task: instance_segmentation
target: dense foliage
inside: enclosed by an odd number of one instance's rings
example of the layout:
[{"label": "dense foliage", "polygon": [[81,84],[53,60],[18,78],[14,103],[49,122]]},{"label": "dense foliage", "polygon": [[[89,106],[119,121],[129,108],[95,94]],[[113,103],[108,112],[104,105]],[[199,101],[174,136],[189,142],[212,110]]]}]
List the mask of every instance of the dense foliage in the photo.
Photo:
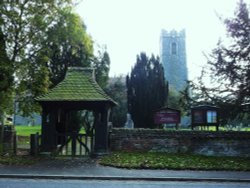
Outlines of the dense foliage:
[{"label": "dense foliage", "polygon": [[107,48],[100,48],[98,51],[98,56],[94,57],[92,64],[93,68],[95,68],[95,75],[97,83],[101,86],[102,90],[103,89],[107,86],[109,78],[110,62],[110,58],[108,53],[106,49]]},{"label": "dense foliage", "polygon": [[[8,71],[8,75],[12,75],[13,81],[9,86],[8,89],[13,89],[12,94],[19,103],[19,109],[23,115],[28,115],[33,111],[38,111],[38,106],[34,105],[34,97],[47,91],[50,84],[49,75],[49,71],[45,64],[48,62],[49,58],[41,55],[44,50],[43,42],[48,39],[48,31],[58,22],[58,18],[61,10],[63,10],[67,7],[73,7],[70,0],[55,1],[57,0],[47,1],[40,0],[36,1],[30,1],[26,0],[20,1],[10,1],[4,0],[0,2],[0,16],[1,32],[4,41],[1,45],[5,44],[4,46],[8,61],[7,61],[1,57],[1,62],[4,62],[3,66],[7,68],[4,70]],[[13,103],[13,100],[9,101]]]},{"label": "dense foliage", "polygon": [[111,117],[112,117],[111,121],[112,121],[114,127],[122,127],[124,126],[126,121],[127,107],[127,99],[125,77],[121,76],[117,77],[113,77],[109,79],[109,82],[105,90],[108,95],[114,100],[118,103],[118,105],[114,107],[113,106]]},{"label": "dense foliage", "polygon": [[51,28],[47,32],[47,39],[42,42],[43,48],[42,52],[40,56],[48,58],[46,64],[50,72],[50,79],[52,83],[52,87],[62,81],[65,76],[66,71],[69,66],[85,67],[91,64],[90,60],[93,55],[93,43],[91,38],[86,32],[86,27],[83,22],[79,15],[72,13],[71,9],[67,9],[61,10],[58,16],[58,22]]},{"label": "dense foliage", "polygon": [[141,54],[137,56],[137,60],[135,65],[132,69],[131,73],[127,77],[126,83],[127,85],[128,110],[131,115],[133,121],[136,128],[156,128],[153,121],[153,117],[154,111],[164,106],[166,101],[167,93],[167,84],[164,77],[164,73],[163,68],[159,61],[159,57],[155,58],[153,54],[149,60],[145,53],[141,53]]},{"label": "dense foliage", "polygon": [[[13,86],[14,82],[13,72],[14,72],[12,63],[11,62],[7,56],[5,46],[5,42],[4,37],[2,32],[0,31],[0,74],[0,115],[4,113],[4,111],[7,111],[9,107],[10,106],[11,106]],[[2,121],[3,119],[1,116],[0,120]],[[0,122],[2,125],[3,123],[4,122]]]}]

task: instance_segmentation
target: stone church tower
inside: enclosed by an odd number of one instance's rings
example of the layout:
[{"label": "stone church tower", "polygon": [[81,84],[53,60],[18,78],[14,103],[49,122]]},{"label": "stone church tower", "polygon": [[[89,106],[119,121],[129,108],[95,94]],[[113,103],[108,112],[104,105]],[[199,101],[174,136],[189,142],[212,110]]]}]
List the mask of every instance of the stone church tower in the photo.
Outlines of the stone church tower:
[{"label": "stone church tower", "polygon": [[170,88],[174,88],[176,91],[180,91],[184,89],[186,85],[186,81],[188,78],[187,68],[186,57],[185,36],[185,30],[178,32],[174,30],[173,30],[169,32],[165,30],[162,30],[160,40],[160,58],[164,68],[165,78],[169,83]]}]

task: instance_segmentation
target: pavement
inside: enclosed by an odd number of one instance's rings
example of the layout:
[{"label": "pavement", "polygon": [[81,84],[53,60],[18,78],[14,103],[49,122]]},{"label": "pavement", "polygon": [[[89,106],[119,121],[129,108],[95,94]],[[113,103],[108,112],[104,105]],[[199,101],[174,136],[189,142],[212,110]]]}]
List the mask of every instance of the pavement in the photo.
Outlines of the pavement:
[{"label": "pavement", "polygon": [[111,167],[103,166],[98,163],[98,159],[82,158],[61,158],[51,160],[49,159],[40,161],[32,165],[25,166],[19,165],[0,165],[0,178],[4,178],[39,179],[55,179],[98,180],[128,180],[155,181],[194,181],[227,182],[246,182],[250,183],[250,171],[202,171],[180,170],[142,170],[126,169],[122,169]]}]

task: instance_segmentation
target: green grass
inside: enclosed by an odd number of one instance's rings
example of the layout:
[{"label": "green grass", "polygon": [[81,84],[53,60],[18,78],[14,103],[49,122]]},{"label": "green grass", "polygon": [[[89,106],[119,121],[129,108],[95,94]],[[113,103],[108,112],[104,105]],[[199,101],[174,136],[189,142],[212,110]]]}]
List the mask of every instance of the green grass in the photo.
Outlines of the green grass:
[{"label": "green grass", "polygon": [[186,170],[228,170],[249,171],[250,169],[250,158],[234,157],[211,157],[198,155],[180,154],[155,153],[131,153],[123,152],[119,153],[117,152],[107,156],[100,159],[100,164],[110,166],[122,168],[137,169],[163,169]]},{"label": "green grass", "polygon": [[[239,130],[235,127],[231,129],[233,130],[229,130],[225,127],[219,127],[219,131],[250,131],[250,127],[243,127],[239,129],[241,130]],[[216,127],[212,127],[214,126],[210,127],[209,126],[209,131],[216,131]]]},{"label": "green grass", "polygon": [[34,134],[38,132],[39,132],[40,135],[41,133],[41,126],[15,126],[15,129],[18,136],[31,136],[29,135]]},{"label": "green grass", "polygon": [[[243,127],[239,130],[238,129],[234,127],[234,128],[231,129],[233,130],[229,130],[225,127],[220,126],[219,129],[219,131],[224,131],[222,132],[230,131],[249,131],[250,133],[250,127]],[[216,127],[214,126],[210,126],[207,128],[208,127],[203,127],[201,130],[200,126],[198,130],[201,131],[216,131]],[[192,129],[191,128],[187,128],[181,127],[177,130],[182,131],[192,131]],[[168,128],[164,128],[164,130],[168,130],[171,131],[176,130],[175,127],[169,128],[171,127],[166,127]],[[197,128],[199,127],[195,127]],[[196,130],[198,129],[194,129]]]}]

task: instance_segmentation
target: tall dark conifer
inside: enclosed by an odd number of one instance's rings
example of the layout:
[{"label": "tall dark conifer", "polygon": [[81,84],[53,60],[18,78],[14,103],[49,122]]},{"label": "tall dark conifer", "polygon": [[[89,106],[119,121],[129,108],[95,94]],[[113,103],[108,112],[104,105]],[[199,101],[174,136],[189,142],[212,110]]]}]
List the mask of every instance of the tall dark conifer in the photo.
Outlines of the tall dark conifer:
[{"label": "tall dark conifer", "polygon": [[165,105],[166,100],[167,96],[167,85],[165,81],[163,68],[159,61],[159,57],[155,58],[153,54],[149,60],[145,53],[141,53],[141,54],[137,56],[137,61],[135,65],[132,69],[130,76],[128,75],[126,80],[127,88],[128,106],[128,110],[131,115],[134,122],[136,128],[155,128],[153,121],[153,117],[154,111]]}]

